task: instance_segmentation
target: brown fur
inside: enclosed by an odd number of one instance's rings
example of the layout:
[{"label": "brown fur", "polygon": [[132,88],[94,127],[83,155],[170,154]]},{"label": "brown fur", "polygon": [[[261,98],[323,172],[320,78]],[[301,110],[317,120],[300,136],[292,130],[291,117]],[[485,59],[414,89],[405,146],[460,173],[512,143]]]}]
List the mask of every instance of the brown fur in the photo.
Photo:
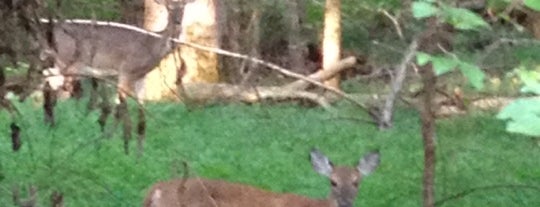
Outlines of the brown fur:
[{"label": "brown fur", "polygon": [[365,156],[359,163],[358,167],[333,167],[330,161],[318,151],[314,151],[311,156],[314,169],[321,174],[329,177],[332,187],[330,195],[327,199],[314,199],[299,195],[293,194],[284,194],[267,191],[243,184],[227,182],[220,180],[213,180],[198,178],[180,179],[157,183],[152,186],[143,204],[143,207],[257,207],[286,207],[290,206],[299,207],[352,207],[358,191],[358,186],[364,176],[373,171],[377,166],[379,162],[379,157],[378,153],[372,153]]}]

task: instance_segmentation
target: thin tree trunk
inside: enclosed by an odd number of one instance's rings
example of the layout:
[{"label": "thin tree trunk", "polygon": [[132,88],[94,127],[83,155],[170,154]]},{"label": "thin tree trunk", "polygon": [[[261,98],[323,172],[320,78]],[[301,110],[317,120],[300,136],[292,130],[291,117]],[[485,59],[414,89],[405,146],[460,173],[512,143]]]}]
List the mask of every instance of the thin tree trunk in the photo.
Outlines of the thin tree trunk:
[{"label": "thin tree trunk", "polygon": [[[242,45],[240,40],[242,36],[240,31],[242,7],[241,8],[242,3],[238,0],[229,0],[225,3],[220,1],[221,5],[220,9],[217,13],[221,15],[219,23],[221,33],[222,37],[220,42],[223,49],[227,50],[232,52],[243,53],[241,46]],[[241,77],[239,73],[239,69],[242,61],[235,58],[231,58],[220,56],[222,77],[224,81],[228,82],[237,83],[241,81]]]},{"label": "thin tree trunk", "polygon": [[306,48],[305,44],[302,40],[301,31],[302,30],[300,21],[301,17],[301,8],[302,10],[301,0],[285,0],[286,8],[287,8],[286,12],[287,22],[289,26],[288,37],[288,50],[289,64],[292,71],[304,74],[306,74],[304,56]]},{"label": "thin tree trunk", "polygon": [[[249,25],[245,33],[247,34],[244,36],[249,36],[250,38],[244,42],[244,46],[249,47],[249,56],[256,58],[261,58],[260,47],[261,31],[260,27],[261,19],[260,20],[261,15],[259,9],[255,9],[252,13],[251,18],[248,25]],[[249,61],[244,61],[239,68],[239,73],[242,77],[241,85],[247,84],[255,71],[259,66],[253,62]]]},{"label": "thin tree trunk", "polygon": [[[324,22],[323,45],[323,69],[327,68],[336,62],[339,61],[341,53],[341,9],[340,11],[341,4],[341,0],[326,0]],[[340,80],[338,75],[336,77],[325,82],[326,86],[333,87],[339,89]]]},{"label": "thin tree trunk", "polygon": [[436,88],[436,77],[431,64],[421,67],[424,88],[423,105],[421,111],[422,133],[424,148],[424,156],[423,195],[424,198],[423,203],[423,207],[434,207],[435,199],[435,167],[436,161],[435,152],[436,148],[435,139],[435,124],[434,107],[432,101],[434,97]]},{"label": "thin tree trunk", "polygon": [[[434,207],[435,203],[435,190],[436,144],[436,131],[434,98],[436,93],[436,86],[437,78],[434,72],[432,64],[431,63],[420,67],[420,73],[422,74],[423,86],[423,102],[421,110],[420,108],[422,127],[422,134],[424,146],[424,165],[423,188],[423,207]],[[427,25],[427,29],[420,35],[418,42],[420,51],[431,54],[439,54],[452,49],[452,44],[453,28],[449,25],[439,22],[437,18],[431,18],[426,21]]]}]

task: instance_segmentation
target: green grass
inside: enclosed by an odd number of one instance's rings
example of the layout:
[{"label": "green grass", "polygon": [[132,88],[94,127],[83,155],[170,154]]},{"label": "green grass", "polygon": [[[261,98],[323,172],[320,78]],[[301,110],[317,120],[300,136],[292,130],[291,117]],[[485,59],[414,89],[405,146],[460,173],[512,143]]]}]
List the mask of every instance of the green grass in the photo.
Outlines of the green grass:
[{"label": "green grass", "polygon": [[[53,189],[65,193],[66,206],[140,206],[147,188],[154,182],[182,175],[181,162],[188,162],[190,175],[222,179],[246,183],[277,192],[291,192],[319,198],[325,197],[329,189],[327,180],[312,171],[307,152],[313,147],[318,147],[337,164],[355,164],[361,155],[370,150],[379,149],[381,153],[381,164],[374,174],[365,178],[359,193],[357,206],[421,206],[421,193],[423,154],[418,114],[412,110],[401,110],[397,112],[395,126],[392,130],[380,132],[373,126],[329,114],[320,109],[300,108],[288,105],[267,106],[263,105],[227,105],[188,110],[183,106],[167,104],[153,104],[147,106],[148,129],[144,155],[137,160],[135,153],[125,156],[119,133],[110,139],[103,139],[96,123],[97,113],[85,114],[83,103],[61,102],[57,109],[58,127],[52,128],[44,127],[41,109],[29,103],[17,105],[23,115],[17,119],[22,129],[23,146],[19,152],[12,153],[9,135],[10,117],[3,111],[0,115],[0,203],[11,205],[10,189],[16,184],[26,186],[33,184],[39,186],[39,199],[43,206],[48,206],[48,199]],[[540,187],[540,147],[531,139],[504,132],[504,125],[489,115],[480,115],[438,121],[437,200],[472,188],[493,185],[524,185]],[[540,206],[540,191],[528,188],[508,187],[476,191],[462,197],[447,202],[442,206]],[[364,117],[361,112],[341,103],[339,108],[342,116]],[[137,148],[132,141],[132,153]]]}]

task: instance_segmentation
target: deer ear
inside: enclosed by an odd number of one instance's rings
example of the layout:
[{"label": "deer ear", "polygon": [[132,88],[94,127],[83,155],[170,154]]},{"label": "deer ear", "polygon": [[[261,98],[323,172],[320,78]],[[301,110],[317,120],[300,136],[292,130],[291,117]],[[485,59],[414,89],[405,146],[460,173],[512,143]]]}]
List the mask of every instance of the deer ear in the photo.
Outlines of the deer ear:
[{"label": "deer ear", "polygon": [[376,169],[380,162],[380,155],[378,151],[374,151],[367,154],[360,160],[358,165],[357,168],[360,173],[364,176],[368,175],[374,171]]},{"label": "deer ear", "polygon": [[312,149],[310,155],[312,165],[314,170],[318,173],[325,176],[329,177],[333,170],[333,165],[326,156],[316,149]]}]

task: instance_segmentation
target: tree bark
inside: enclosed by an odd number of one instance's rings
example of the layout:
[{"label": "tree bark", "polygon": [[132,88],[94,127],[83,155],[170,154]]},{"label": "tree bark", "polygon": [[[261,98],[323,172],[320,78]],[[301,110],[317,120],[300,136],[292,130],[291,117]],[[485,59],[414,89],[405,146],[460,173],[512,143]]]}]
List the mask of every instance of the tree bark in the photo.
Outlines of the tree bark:
[{"label": "tree bark", "polygon": [[[323,69],[326,69],[336,62],[339,61],[341,53],[341,0],[326,0],[324,22],[323,45]],[[334,88],[339,89],[340,80],[338,76],[325,82],[326,85]]]},{"label": "tree bark", "polygon": [[435,152],[436,148],[435,139],[436,134],[435,127],[434,107],[432,101],[435,94],[436,77],[431,64],[421,67],[424,88],[423,105],[421,111],[422,133],[424,148],[424,161],[423,190],[423,198],[424,196],[423,205],[425,207],[434,207],[435,199],[435,172],[436,158]]},{"label": "tree bark", "polygon": [[[217,4],[216,0],[195,0],[194,2],[186,4],[182,22],[182,33],[180,39],[206,46],[219,48],[219,34],[216,16],[217,16]],[[182,46],[181,47],[180,55],[185,64],[185,74],[182,78],[182,83],[214,83],[219,81],[218,64],[218,57],[216,53],[199,50],[190,47]]]},{"label": "tree bark", "polygon": [[285,0],[285,4],[287,9],[286,12],[287,21],[289,29],[288,34],[288,50],[289,64],[291,69],[295,72],[299,73],[306,74],[305,66],[305,62],[306,46],[302,39],[302,32],[301,34],[302,27],[301,23],[303,6],[301,4],[304,2],[301,0]]},{"label": "tree bark", "polygon": [[[422,134],[424,146],[424,165],[423,188],[423,207],[434,207],[435,201],[435,178],[436,156],[436,131],[434,99],[436,92],[436,86],[437,78],[430,63],[421,67],[419,72],[422,74],[423,86],[423,102],[421,110],[420,108],[422,127]],[[441,22],[436,18],[431,18],[426,21],[427,25],[426,30],[419,36],[418,45],[419,51],[431,54],[439,54],[452,49],[452,42],[453,30],[452,26]]]},{"label": "tree bark", "polygon": [[[145,100],[152,100],[175,99],[177,98],[175,91],[177,86],[176,82],[177,80],[177,69],[181,67],[182,62],[180,60],[179,54],[180,46],[175,51],[166,56],[160,63],[160,64],[145,76],[143,98]],[[167,26],[169,19],[168,11],[165,5],[158,4],[155,0],[144,0],[144,21],[143,28],[150,31],[156,32],[163,31]]]}]

